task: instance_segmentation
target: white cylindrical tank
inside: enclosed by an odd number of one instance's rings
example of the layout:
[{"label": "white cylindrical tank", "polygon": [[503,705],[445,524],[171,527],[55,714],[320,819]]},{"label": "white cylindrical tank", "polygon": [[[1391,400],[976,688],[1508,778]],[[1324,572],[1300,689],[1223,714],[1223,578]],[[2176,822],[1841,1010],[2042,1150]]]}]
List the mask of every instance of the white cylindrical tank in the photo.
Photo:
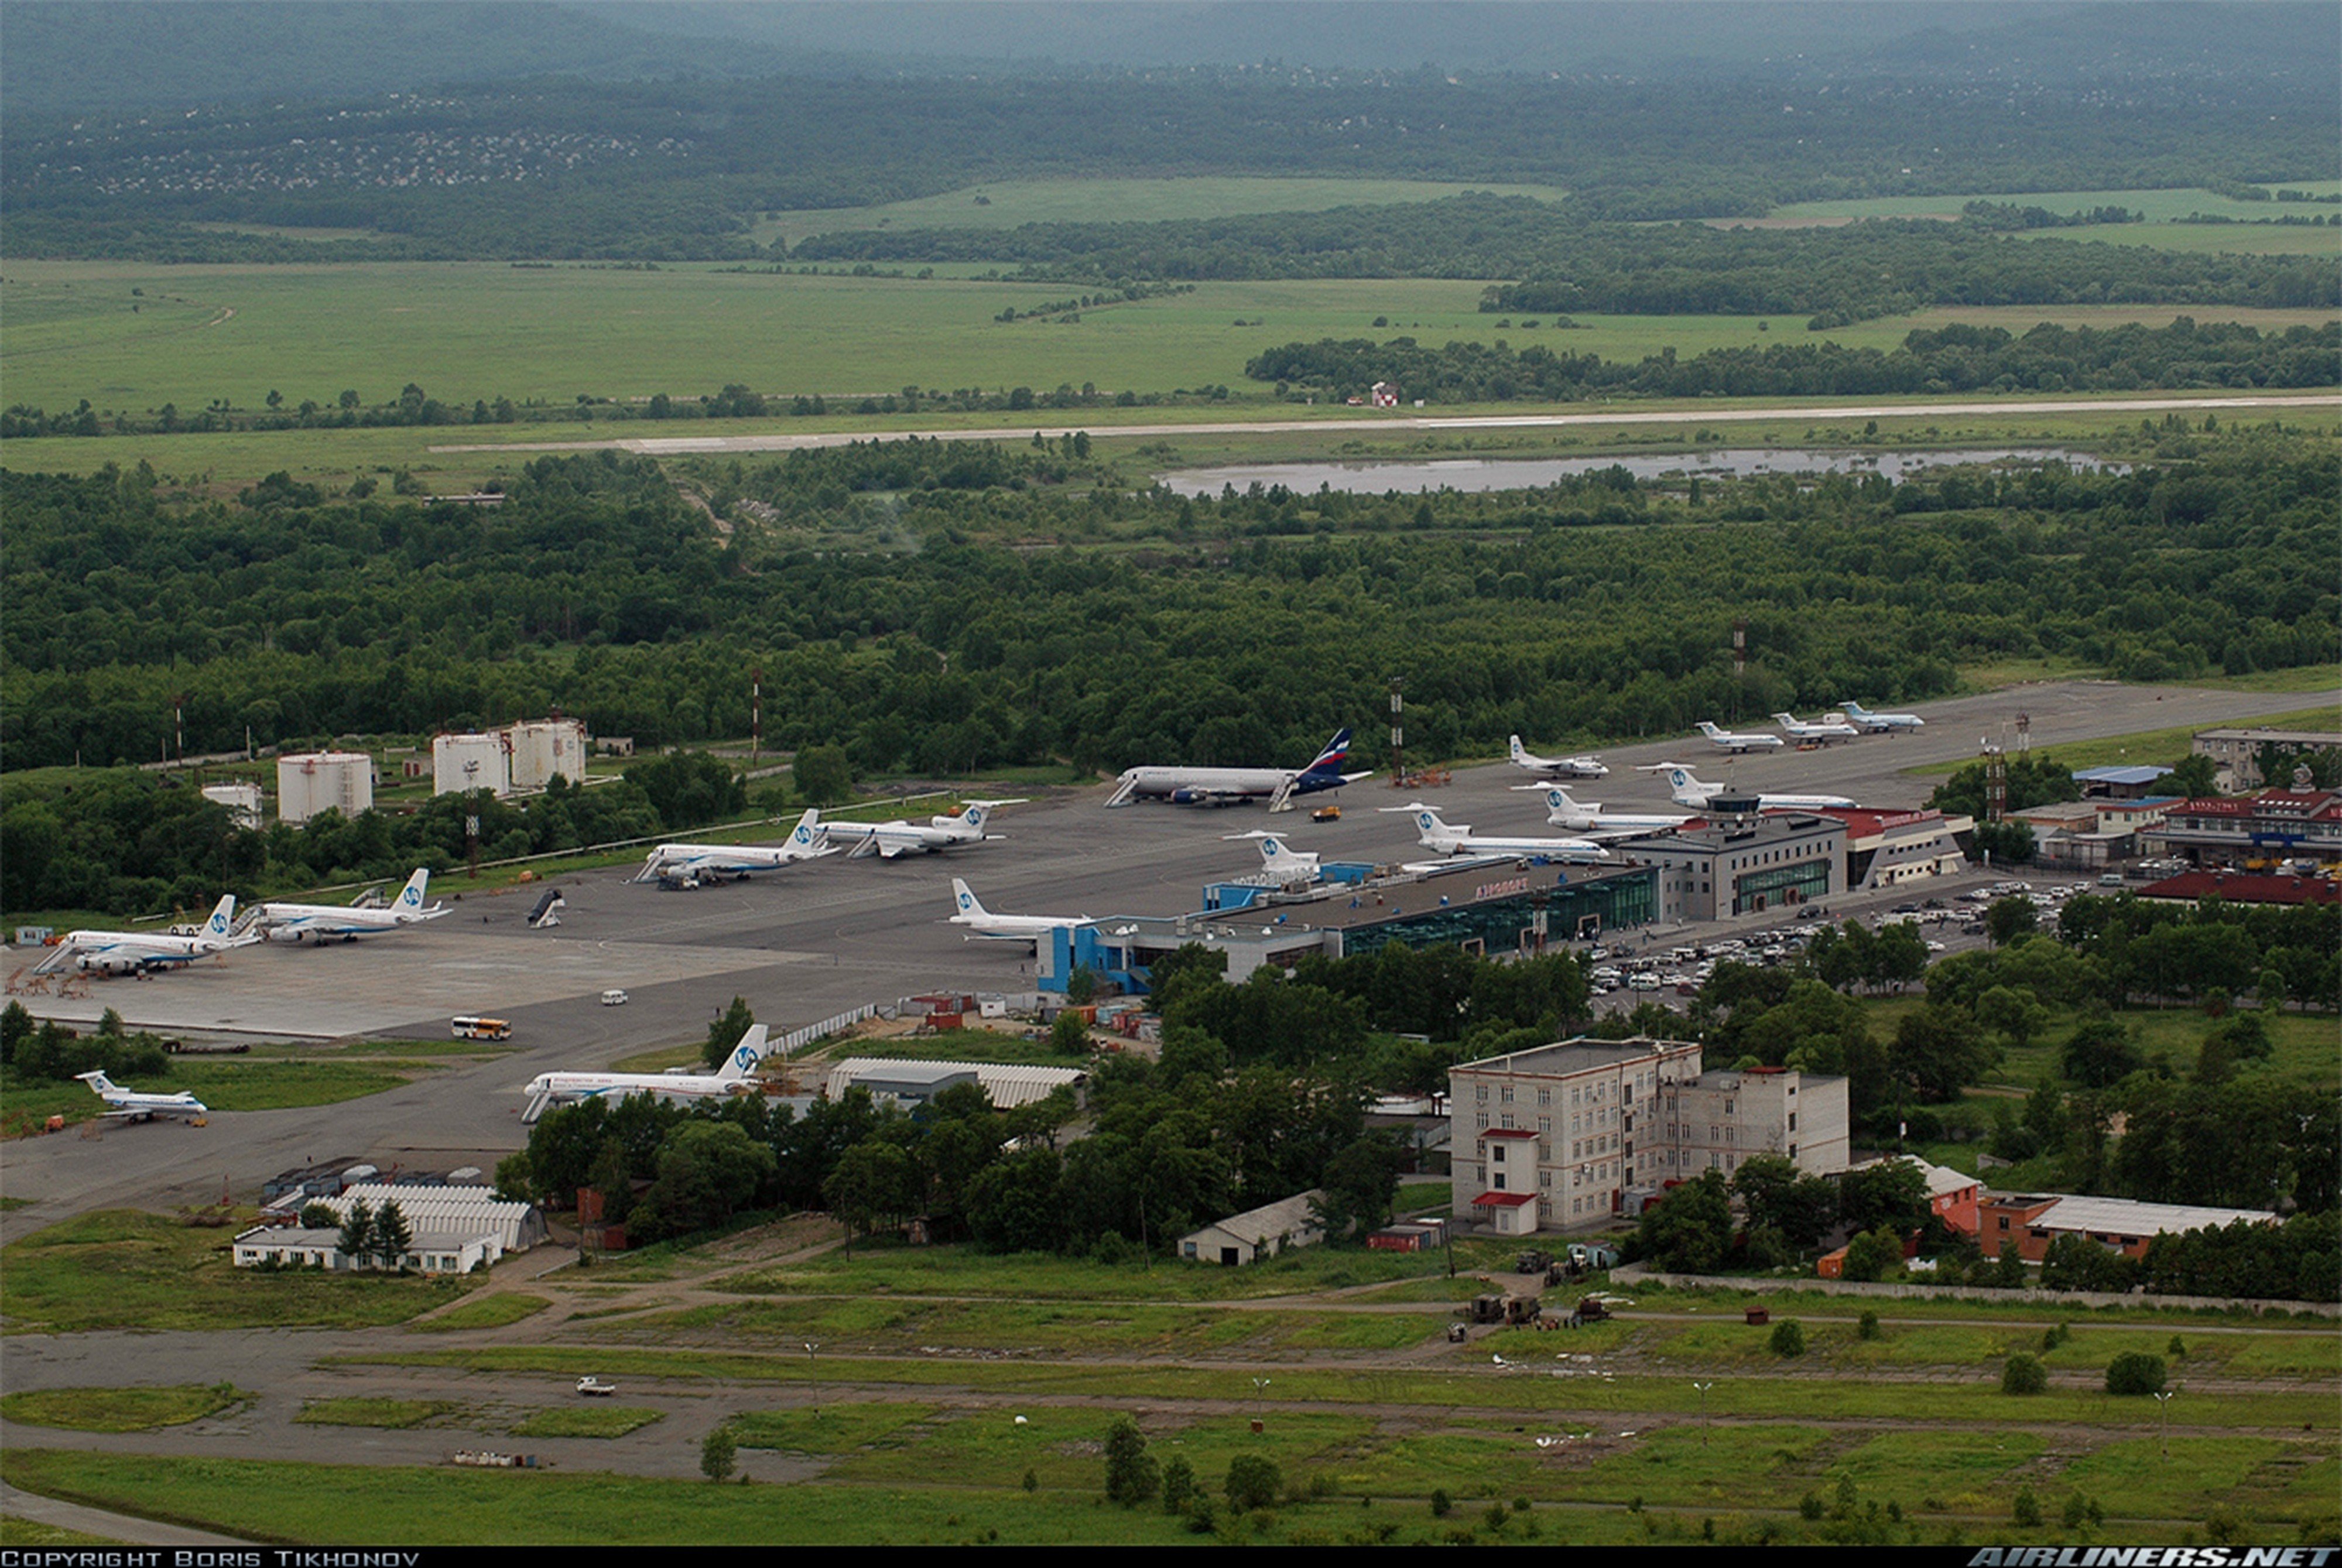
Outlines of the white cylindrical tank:
[{"label": "white cylindrical tank", "polygon": [[374,762],[369,754],[350,753],[319,753],[280,756],[277,763],[279,817],[285,823],[300,824],[331,808],[347,816],[354,816],[373,807]]},{"label": "white cylindrical tank", "polygon": [[516,723],[506,732],[511,741],[510,782],[515,789],[534,790],[544,788],[556,774],[580,785],[585,782],[587,737],[585,724],[573,718]]},{"label": "white cylindrical tank", "polygon": [[433,744],[435,795],[487,788],[500,797],[510,793],[512,785],[506,735],[500,732],[435,734]]}]

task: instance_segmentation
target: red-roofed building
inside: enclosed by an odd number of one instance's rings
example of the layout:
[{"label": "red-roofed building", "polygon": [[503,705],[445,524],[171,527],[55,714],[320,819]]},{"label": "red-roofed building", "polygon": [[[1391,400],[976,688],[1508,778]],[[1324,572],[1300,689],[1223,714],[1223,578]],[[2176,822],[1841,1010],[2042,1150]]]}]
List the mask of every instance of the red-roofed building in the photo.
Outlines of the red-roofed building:
[{"label": "red-roofed building", "polygon": [[2213,872],[2192,872],[2155,883],[2137,890],[2140,897],[2194,903],[2210,895],[2237,904],[2295,905],[2342,904],[2342,884],[2327,877]]},{"label": "red-roofed building", "polygon": [[1881,889],[1910,882],[1962,873],[1967,867],[1960,838],[1975,830],[1972,817],[1947,817],[1936,809],[1894,812],[1839,808],[1822,812],[1847,824],[1847,887],[1853,891]]},{"label": "red-roofed building", "polygon": [[2167,808],[2161,822],[2140,831],[2140,843],[2147,854],[2177,855],[2196,864],[2235,863],[2247,859],[2303,854],[2321,860],[2342,860],[2342,792],[2272,790],[2248,796],[2193,798]]}]

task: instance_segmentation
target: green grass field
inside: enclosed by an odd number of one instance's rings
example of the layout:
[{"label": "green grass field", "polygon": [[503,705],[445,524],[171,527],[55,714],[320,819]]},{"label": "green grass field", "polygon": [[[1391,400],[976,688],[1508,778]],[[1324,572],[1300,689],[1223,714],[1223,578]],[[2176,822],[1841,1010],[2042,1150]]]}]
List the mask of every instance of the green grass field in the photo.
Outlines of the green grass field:
[{"label": "green grass field", "polygon": [[1195,176],[1171,179],[1073,179],[1000,182],[922,198],[861,208],[821,209],[770,215],[750,231],[761,244],[784,237],[792,246],[809,235],[878,228],[1010,229],[1027,223],[1164,222],[1260,213],[1319,211],[1346,206],[1421,203],[1471,192],[1556,200],[1567,193],[1554,186],[1328,177],[1273,178]]},{"label": "green grass field", "polygon": [[[167,401],[190,414],[216,399],[252,411],[275,389],[293,406],[356,390],[368,404],[393,401],[406,383],[465,410],[479,398],[570,407],[581,394],[632,403],[659,392],[689,398],[736,381],[781,397],[818,393],[834,402],[901,390],[1096,385],[1106,393],[1226,385],[1236,395],[1266,395],[1242,375],[1246,358],[1284,341],[1410,334],[1429,342],[1498,339],[1617,359],[1822,338],[1856,346],[1891,347],[1916,326],[1986,321],[2022,331],[2040,321],[2167,323],[2171,307],[2004,308],[1927,312],[1809,335],[1800,322],[1745,317],[1584,317],[1577,330],[1530,329],[1478,313],[1478,281],[1387,280],[1210,283],[1186,294],[1088,311],[1077,321],[996,321],[1001,311],[1064,296],[1067,285],[728,274],[701,266],[629,272],[404,263],[356,268],[14,262],[0,289],[10,326],[0,359],[11,402],[64,410],[80,400],[144,417]],[[536,425],[288,434],[271,448],[331,445],[331,471],[405,463],[430,443],[563,440],[609,431]],[[195,453],[228,453],[256,436],[221,435],[147,441],[40,441],[25,446],[97,445],[125,463],[145,454],[172,474],[201,470]],[[2317,311],[2195,310],[2189,315],[2275,327],[2321,321]],[[626,425],[634,436],[708,434],[706,424]],[[781,419],[776,430],[851,427],[851,423]],[[730,420],[726,434],[757,427]]]},{"label": "green grass field", "polygon": [[[2334,212],[2327,205],[2244,201],[2195,186],[1995,194],[1976,197],[1955,195],[1857,198],[1783,205],[1770,214],[1772,220],[1918,216],[1957,218],[1967,201],[1976,199],[2018,206],[2037,206],[2060,215],[2100,206],[2120,206],[2141,215],[2148,225],[2197,214],[2247,221],[2291,214],[2307,216]],[[2342,186],[2330,178],[2267,182],[2272,195],[2280,187],[2330,195]],[[2108,234],[2142,225],[2105,225]],[[2087,231],[2049,230],[2044,233],[2076,233]]]},{"label": "green grass field", "polygon": [[25,1424],[104,1433],[142,1432],[186,1423],[237,1407],[250,1397],[225,1383],[209,1386],[187,1385],[166,1387],[101,1387],[21,1391],[0,1397],[0,1417]]},{"label": "green grass field", "polygon": [[515,1437],[614,1439],[665,1418],[662,1413],[654,1410],[604,1404],[592,1404],[575,1407],[560,1407],[536,1412],[510,1429]]},{"label": "green grass field", "polygon": [[166,1216],[131,1211],[97,1211],[36,1233],[0,1251],[0,1317],[9,1333],[83,1332],[101,1329],[202,1330],[317,1325],[352,1327],[395,1323],[462,1298],[468,1287],[456,1281],[299,1271],[268,1274],[233,1266],[229,1228],[194,1228]]},{"label": "green grass field", "polygon": [[417,1427],[452,1412],[456,1407],[445,1402],[347,1397],[308,1401],[295,1419],[298,1423],[305,1424],[405,1430]]}]

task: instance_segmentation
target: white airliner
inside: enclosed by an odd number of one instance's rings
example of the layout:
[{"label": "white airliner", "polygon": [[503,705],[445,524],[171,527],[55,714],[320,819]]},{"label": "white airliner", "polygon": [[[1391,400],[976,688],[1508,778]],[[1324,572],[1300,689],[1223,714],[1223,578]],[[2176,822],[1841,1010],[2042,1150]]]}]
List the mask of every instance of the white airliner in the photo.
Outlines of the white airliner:
[{"label": "white airliner", "polygon": [[1036,946],[1056,930],[1076,928],[1091,924],[1090,916],[1066,917],[996,914],[986,909],[965,880],[954,878],[952,884],[956,909],[949,923],[967,928],[970,938],[1025,942]]},{"label": "white airliner", "polygon": [[1241,880],[1246,883],[1281,887],[1315,883],[1323,878],[1319,854],[1295,851],[1282,834],[1255,829],[1243,834],[1224,835],[1226,841],[1254,840],[1258,843],[1263,864],[1259,872]]},{"label": "white airliner", "polygon": [[150,1120],[157,1116],[188,1118],[203,1117],[208,1108],[188,1091],[170,1094],[145,1094],[125,1090],[112,1084],[107,1074],[102,1070],[75,1075],[91,1087],[106,1106],[104,1117],[137,1121]]},{"label": "white airliner", "polygon": [[84,972],[121,974],[185,964],[262,940],[258,932],[234,934],[235,897],[225,895],[196,933],[188,935],[80,930],[68,933],[49,955],[35,967],[34,974],[48,974],[69,964]]},{"label": "white airliner", "polygon": [[1518,734],[1509,736],[1509,757],[1514,765],[1543,776],[1564,778],[1600,778],[1607,776],[1609,770],[1596,756],[1586,754],[1561,757],[1548,757],[1526,752]]},{"label": "white airliner", "polygon": [[1547,823],[1602,838],[1635,836],[1672,830],[1697,818],[1690,813],[1635,814],[1611,811],[1605,804],[1577,802],[1565,786],[1514,786],[1540,788],[1548,809]]},{"label": "white airliner", "polygon": [[639,1094],[667,1100],[686,1101],[753,1093],[756,1088],[750,1073],[766,1052],[766,1025],[753,1024],[734,1049],[725,1067],[716,1074],[665,1074],[548,1073],[539,1075],[526,1085],[528,1103],[522,1112],[522,1122],[535,1124],[549,1107],[600,1097],[622,1098]]},{"label": "white airliner", "polygon": [[1610,853],[1594,841],[1583,838],[1476,836],[1467,825],[1445,824],[1436,810],[1416,802],[1405,806],[1379,808],[1386,812],[1411,813],[1422,845],[1447,855],[1476,854],[1524,856],[1551,861],[1602,861],[1611,859]]},{"label": "white airliner", "polygon": [[1876,733],[1893,733],[1915,730],[1925,726],[1925,721],[1915,714],[1874,713],[1865,709],[1859,704],[1850,701],[1841,704],[1849,722],[1860,729]]},{"label": "white airliner", "polygon": [[1726,732],[1708,721],[1701,721],[1696,727],[1719,750],[1735,754],[1755,750],[1780,749],[1786,744],[1782,737],[1767,734]]},{"label": "white airliner", "polygon": [[354,940],[361,934],[394,930],[435,919],[448,912],[444,903],[424,908],[429,874],[427,868],[418,868],[389,905],[381,908],[265,903],[255,913],[255,928],[271,939]]},{"label": "white airliner", "polygon": [[[1703,782],[1694,775],[1690,766],[1676,762],[1647,765],[1638,771],[1660,773],[1668,782],[1676,802],[1704,811],[1717,795],[1741,794],[1728,785]],[[1754,792],[1760,810],[1814,810],[1854,808],[1857,803],[1844,796],[1818,794],[1789,794]]]},{"label": "white airliner", "polygon": [[1850,724],[1828,717],[1811,723],[1798,721],[1793,714],[1782,711],[1772,715],[1787,735],[1798,741],[1823,744],[1857,738],[1860,732]]},{"label": "white airliner", "polygon": [[1180,804],[1224,805],[1247,799],[1266,797],[1272,811],[1289,809],[1292,796],[1336,788],[1368,776],[1371,770],[1351,773],[1339,771],[1346,759],[1352,732],[1346,728],[1336,733],[1316,757],[1301,769],[1182,766],[1141,766],[1124,771],[1106,805],[1116,808],[1140,798],[1158,798]]},{"label": "white airliner", "polygon": [[651,851],[635,882],[671,879],[743,877],[755,871],[773,869],[834,853],[835,846],[826,843],[826,827],[820,823],[817,810],[807,809],[782,844],[775,845],[736,845],[660,844]]},{"label": "white airliner", "polygon": [[831,822],[817,824],[834,849],[844,840],[849,858],[864,858],[875,854],[889,860],[911,853],[929,853],[1003,835],[987,835],[983,829],[992,809],[1024,803],[1019,799],[967,802],[957,814],[932,816],[926,825],[898,819],[882,824]]}]

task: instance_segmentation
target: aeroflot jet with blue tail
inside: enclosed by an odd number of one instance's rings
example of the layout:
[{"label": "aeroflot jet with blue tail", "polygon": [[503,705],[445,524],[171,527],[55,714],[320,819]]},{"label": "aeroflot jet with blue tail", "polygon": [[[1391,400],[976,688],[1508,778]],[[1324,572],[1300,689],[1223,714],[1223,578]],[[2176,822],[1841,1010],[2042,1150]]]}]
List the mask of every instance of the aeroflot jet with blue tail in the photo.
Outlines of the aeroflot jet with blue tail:
[{"label": "aeroflot jet with blue tail", "polygon": [[1183,766],[1140,766],[1123,772],[1106,806],[1121,806],[1141,798],[1163,799],[1177,804],[1223,805],[1266,796],[1273,812],[1289,809],[1293,796],[1341,787],[1370,775],[1372,770],[1346,773],[1340,771],[1348,755],[1351,730],[1340,729],[1311,763],[1302,769]]}]

